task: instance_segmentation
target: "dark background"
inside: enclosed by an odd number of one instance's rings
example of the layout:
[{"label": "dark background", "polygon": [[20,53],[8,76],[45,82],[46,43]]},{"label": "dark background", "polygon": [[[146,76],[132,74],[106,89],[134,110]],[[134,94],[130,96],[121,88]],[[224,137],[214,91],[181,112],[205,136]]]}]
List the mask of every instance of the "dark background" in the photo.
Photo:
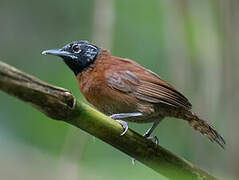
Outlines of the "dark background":
[{"label": "dark background", "polygon": [[[40,1],[32,0],[1,0],[0,11],[0,60],[4,61],[49,83],[69,89],[78,98],[83,99],[79,91],[76,79],[73,74],[58,57],[40,55],[42,50],[54,48],[59,48],[72,41],[79,40],[88,40],[110,50],[113,55],[131,58],[160,75],[164,79],[168,81],[189,98],[193,105],[193,110],[216,127],[219,132],[224,136],[227,142],[226,150],[222,150],[218,145],[212,143],[188,126],[184,121],[168,118],[163,121],[155,132],[161,145],[221,179],[239,179],[239,159],[238,152],[239,148],[238,133],[239,122],[238,117],[239,94],[238,90],[239,44],[239,0],[176,0],[67,0],[44,0]],[[0,169],[1,179],[37,180],[70,179],[98,180],[109,179],[121,180],[126,179],[158,179],[158,175],[152,170],[138,162],[133,166],[129,157],[99,140],[74,127],[62,122],[54,121],[50,119],[30,106],[0,91]],[[130,123],[128,126],[143,134],[151,124],[138,124]]]}]

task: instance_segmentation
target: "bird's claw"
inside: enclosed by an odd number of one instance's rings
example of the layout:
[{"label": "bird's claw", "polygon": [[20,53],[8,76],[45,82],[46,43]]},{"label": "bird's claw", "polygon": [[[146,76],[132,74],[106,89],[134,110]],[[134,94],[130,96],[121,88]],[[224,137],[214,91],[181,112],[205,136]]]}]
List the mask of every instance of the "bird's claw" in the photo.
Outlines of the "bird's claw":
[{"label": "bird's claw", "polygon": [[125,134],[128,130],[128,125],[125,121],[119,120],[115,120],[121,124],[124,130],[120,135],[121,136]]},{"label": "bird's claw", "polygon": [[156,148],[159,143],[159,141],[157,137],[158,136],[150,136],[146,133],[142,136],[150,140],[155,143],[156,147],[155,145]]},{"label": "bird's claw", "polygon": [[156,148],[159,143],[159,141],[157,137],[158,136],[152,136],[148,137],[145,137],[148,139],[152,141],[156,144]]}]

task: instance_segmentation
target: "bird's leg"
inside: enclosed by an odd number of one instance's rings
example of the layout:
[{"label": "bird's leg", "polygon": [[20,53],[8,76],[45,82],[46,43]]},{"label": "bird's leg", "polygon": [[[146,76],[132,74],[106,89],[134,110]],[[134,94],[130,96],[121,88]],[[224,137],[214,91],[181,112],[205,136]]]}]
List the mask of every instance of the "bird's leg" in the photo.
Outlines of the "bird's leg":
[{"label": "bird's leg", "polygon": [[151,141],[155,142],[155,143],[157,146],[159,142],[157,137],[155,136],[150,137],[152,136],[150,136],[151,134],[158,125],[159,123],[162,119],[162,118],[159,119],[154,121],[154,122],[151,128],[147,130],[145,134],[143,136],[147,138],[148,139],[153,140]]},{"label": "bird's leg", "polygon": [[124,129],[124,130],[121,134],[121,136],[125,134],[127,132],[128,128],[128,126],[126,122],[120,119],[122,119],[126,118],[135,117],[142,116],[142,113],[136,112],[138,113],[124,113],[114,114],[110,115],[110,118],[114,119],[121,124]]}]

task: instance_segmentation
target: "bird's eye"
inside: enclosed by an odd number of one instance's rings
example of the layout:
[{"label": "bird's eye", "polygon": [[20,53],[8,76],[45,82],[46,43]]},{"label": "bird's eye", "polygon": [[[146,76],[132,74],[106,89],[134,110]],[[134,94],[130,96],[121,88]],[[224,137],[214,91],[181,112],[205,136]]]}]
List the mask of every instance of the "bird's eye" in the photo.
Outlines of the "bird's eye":
[{"label": "bird's eye", "polygon": [[72,46],[72,48],[74,52],[75,53],[79,53],[81,50],[79,46],[79,45],[76,44]]}]

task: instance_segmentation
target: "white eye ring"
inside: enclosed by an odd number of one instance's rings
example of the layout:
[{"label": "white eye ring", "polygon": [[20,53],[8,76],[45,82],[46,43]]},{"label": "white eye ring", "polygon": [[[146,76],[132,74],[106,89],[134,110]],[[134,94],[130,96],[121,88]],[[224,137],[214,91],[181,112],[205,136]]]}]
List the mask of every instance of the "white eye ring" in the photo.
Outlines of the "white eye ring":
[{"label": "white eye ring", "polygon": [[76,53],[80,53],[81,51],[80,46],[78,44],[74,44],[72,47],[73,52]]}]

